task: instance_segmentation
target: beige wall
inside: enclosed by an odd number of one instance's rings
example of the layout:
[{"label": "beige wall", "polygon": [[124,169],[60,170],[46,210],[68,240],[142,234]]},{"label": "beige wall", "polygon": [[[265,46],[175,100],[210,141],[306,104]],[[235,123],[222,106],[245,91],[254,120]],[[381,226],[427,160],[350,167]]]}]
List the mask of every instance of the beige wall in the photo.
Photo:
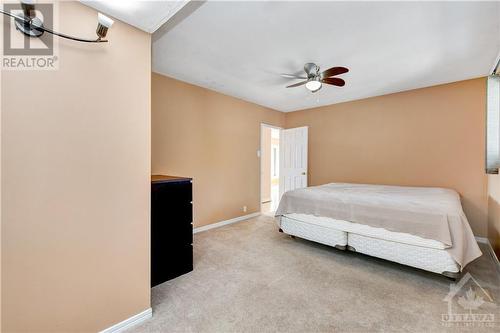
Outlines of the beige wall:
[{"label": "beige wall", "polygon": [[[194,225],[200,226],[260,211],[259,173],[260,163],[257,153],[260,142],[260,122],[283,126],[285,114],[279,112],[153,73],[152,78],[152,171],[156,174],[168,174],[193,177]],[[247,212],[243,213],[242,206],[247,206]]]},{"label": "beige wall", "polygon": [[271,200],[271,127],[262,127],[261,134],[261,170],[261,196],[262,202],[266,202]]},{"label": "beige wall", "polygon": [[482,78],[360,100],[286,114],[286,128],[309,125],[309,181],[311,185],[333,182],[348,182],[424,186],[437,186],[455,189],[461,196],[465,212],[476,236],[487,236],[487,178],[484,171],[485,103],[485,79]]},{"label": "beige wall", "polygon": [[[150,307],[149,254],[150,139],[150,35],[116,21],[109,33],[110,44],[93,45],[60,39],[59,71],[12,71],[2,73],[2,161],[2,331],[90,332],[104,329]],[[70,35],[95,36],[96,12],[78,3],[60,2],[60,30]]]}]

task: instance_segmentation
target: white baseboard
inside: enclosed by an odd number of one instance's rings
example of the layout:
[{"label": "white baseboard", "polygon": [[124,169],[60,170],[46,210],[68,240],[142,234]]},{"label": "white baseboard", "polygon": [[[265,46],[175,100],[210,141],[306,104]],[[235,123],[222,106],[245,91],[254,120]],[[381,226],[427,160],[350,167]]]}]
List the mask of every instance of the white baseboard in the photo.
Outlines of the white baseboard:
[{"label": "white baseboard", "polygon": [[202,226],[200,227],[194,228],[193,233],[197,233],[215,228],[221,227],[226,225],[235,223],[259,216],[261,212],[255,212],[257,213],[252,213],[250,214],[219,222]]},{"label": "white baseboard", "polygon": [[484,237],[475,236],[476,241],[480,243],[486,244],[490,243],[489,242],[488,238]]},{"label": "white baseboard", "polygon": [[484,237],[479,237],[477,236],[475,237],[477,242],[485,244],[487,246],[489,254],[492,258],[496,265],[497,270],[500,272],[500,263],[499,259],[496,254],[488,238]]},{"label": "white baseboard", "polygon": [[152,318],[152,308],[149,308],[144,311],[133,316],[108,328],[101,331],[100,333],[115,333],[122,332],[127,329],[138,324],[143,322],[151,318]]},{"label": "white baseboard", "polygon": [[496,264],[497,269],[500,274],[500,263],[499,259],[496,254],[490,242],[488,240],[487,244],[490,254],[493,260]]}]

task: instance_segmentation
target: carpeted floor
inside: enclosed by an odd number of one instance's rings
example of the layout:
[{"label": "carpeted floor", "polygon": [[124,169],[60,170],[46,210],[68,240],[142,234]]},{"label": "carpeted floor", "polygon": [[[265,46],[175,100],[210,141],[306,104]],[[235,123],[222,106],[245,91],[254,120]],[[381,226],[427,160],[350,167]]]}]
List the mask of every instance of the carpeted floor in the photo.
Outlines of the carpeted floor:
[{"label": "carpeted floor", "polygon": [[484,255],[466,268],[483,287],[489,291],[498,306],[487,310],[495,315],[496,328],[447,328],[442,325],[441,315],[447,312],[447,303],[442,301],[449,291],[450,280],[441,276],[356,253],[339,250],[304,240],[291,238],[279,232],[271,217],[263,216],[246,221],[196,234],[194,240],[194,271],[152,289],[153,318],[139,326],[134,327],[130,332],[346,332],[403,331],[407,332],[462,331],[500,331],[500,275],[485,247],[481,245]]}]

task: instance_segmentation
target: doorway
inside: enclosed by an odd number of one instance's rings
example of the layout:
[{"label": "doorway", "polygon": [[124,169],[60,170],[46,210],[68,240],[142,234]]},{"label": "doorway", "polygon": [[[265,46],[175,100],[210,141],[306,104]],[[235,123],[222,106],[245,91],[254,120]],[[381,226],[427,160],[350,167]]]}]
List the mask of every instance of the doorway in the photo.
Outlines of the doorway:
[{"label": "doorway", "polygon": [[280,144],[281,128],[265,124],[261,124],[261,145],[260,149],[261,165],[261,171],[260,175],[261,183],[260,187],[261,191],[260,195],[261,201],[261,214],[274,215],[278,205],[280,197],[280,188],[279,184],[280,178]]}]

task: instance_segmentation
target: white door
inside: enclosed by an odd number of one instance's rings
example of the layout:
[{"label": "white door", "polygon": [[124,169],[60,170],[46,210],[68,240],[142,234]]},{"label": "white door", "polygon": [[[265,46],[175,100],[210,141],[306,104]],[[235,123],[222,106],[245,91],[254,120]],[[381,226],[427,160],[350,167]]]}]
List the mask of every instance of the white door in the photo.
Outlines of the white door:
[{"label": "white door", "polygon": [[299,128],[285,129],[281,131],[280,146],[280,179],[279,183],[280,189],[280,197],[285,192],[299,188],[307,187],[307,170],[308,148],[308,127],[297,127]]}]

